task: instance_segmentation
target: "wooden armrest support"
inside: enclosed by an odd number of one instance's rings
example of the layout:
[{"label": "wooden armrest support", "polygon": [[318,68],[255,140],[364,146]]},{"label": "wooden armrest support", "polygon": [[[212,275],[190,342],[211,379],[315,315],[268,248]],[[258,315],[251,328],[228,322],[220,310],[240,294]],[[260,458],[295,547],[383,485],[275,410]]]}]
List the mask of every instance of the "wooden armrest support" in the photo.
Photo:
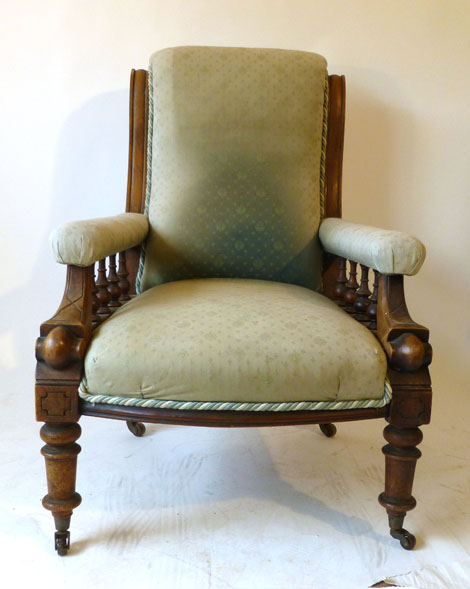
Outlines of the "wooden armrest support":
[{"label": "wooden armrest support", "polygon": [[338,256],[328,255],[325,259],[323,278],[324,291],[327,296],[335,301],[358,320],[375,332],[389,359],[390,368],[399,372],[414,372],[430,364],[432,357],[432,349],[429,343],[429,332],[427,328],[414,322],[409,315],[405,300],[403,275],[386,275],[374,270],[374,282],[373,291],[369,291],[369,280],[370,268],[361,263],[360,282],[358,282],[358,263]]},{"label": "wooden armrest support", "polygon": [[39,338],[36,343],[36,416],[38,421],[57,422],[78,421],[78,386],[81,378],[83,360],[92,329],[92,291],[94,267],[68,266],[66,284],[62,301],[55,315],[41,325]]},{"label": "wooden armrest support", "polygon": [[357,320],[374,332],[385,352],[388,360],[387,376],[392,388],[392,397],[387,420],[396,427],[411,428],[430,422],[432,390],[428,367],[432,359],[432,349],[429,343],[429,332],[427,328],[414,322],[409,315],[405,300],[403,275],[383,275],[374,269],[374,283],[372,292],[368,289],[370,269],[364,265],[360,265],[361,270],[360,283],[357,279],[357,262],[336,256],[328,255],[325,259],[323,277],[324,293]]},{"label": "wooden armrest support", "polygon": [[94,278],[95,264],[85,267],[71,265],[67,266],[67,277],[63,298],[58,310],[52,318],[42,324],[40,328],[40,335],[36,343],[36,416],[39,421],[56,422],[79,421],[78,402],[78,387],[82,377],[84,357],[93,329],[123,304],[130,299],[135,291],[135,271],[127,272],[126,254],[130,254],[132,260],[138,261],[138,251],[136,247],[119,253],[119,266],[115,254],[99,261],[96,283]]},{"label": "wooden armrest support", "polygon": [[49,369],[62,371],[68,366],[83,359],[87,343],[91,334],[92,324],[92,300],[93,266],[84,267],[68,266],[66,283],[63,298],[58,310],[52,318],[42,324],[40,328],[40,335],[36,344],[36,357],[39,362],[43,362]]},{"label": "wooden armrest support", "polygon": [[432,349],[429,343],[429,332],[427,328],[414,322],[409,315],[405,300],[403,275],[380,275],[377,311],[377,336],[384,349],[389,361],[388,377],[392,387],[392,398],[388,420],[393,426],[401,428],[413,428],[430,422],[432,398],[431,382],[428,367],[432,360]]},{"label": "wooden armrest support", "polygon": [[395,370],[401,372],[414,372],[430,364],[432,359],[432,349],[429,343],[429,330],[413,321],[410,316],[406,305],[404,291],[404,275],[379,275],[379,292],[377,310],[377,335],[390,361],[390,366]]}]

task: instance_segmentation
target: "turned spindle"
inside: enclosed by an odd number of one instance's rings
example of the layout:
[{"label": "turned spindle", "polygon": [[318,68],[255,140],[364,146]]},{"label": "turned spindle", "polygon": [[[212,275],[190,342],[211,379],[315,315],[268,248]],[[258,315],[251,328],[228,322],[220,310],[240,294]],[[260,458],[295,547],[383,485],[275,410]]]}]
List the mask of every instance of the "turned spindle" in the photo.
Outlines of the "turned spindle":
[{"label": "turned spindle", "polygon": [[119,280],[118,284],[121,292],[119,300],[122,303],[130,299],[130,295],[128,294],[130,289],[130,283],[128,279],[129,272],[127,270],[126,259],[126,255],[125,251],[119,252],[119,266],[117,274],[118,274]]},{"label": "turned spindle", "polygon": [[108,308],[113,312],[117,307],[120,307],[119,299],[121,294],[121,290],[119,286],[119,278],[116,269],[116,254],[109,255],[108,272],[108,291],[110,296],[110,300],[108,304]]},{"label": "turned spindle", "polygon": [[98,291],[96,296],[99,304],[98,308],[97,313],[101,320],[102,320],[110,315],[110,309],[108,308],[108,304],[111,298],[108,289],[108,285],[109,285],[106,274],[106,259],[99,260],[98,272],[98,276],[96,282],[96,284]]},{"label": "turned spindle", "polygon": [[98,289],[96,285],[95,278],[95,274],[93,269],[93,275],[91,291],[92,291],[92,328],[96,327],[100,322],[100,318],[97,313],[99,306],[99,302],[97,297]]},{"label": "turned spindle", "polygon": [[347,276],[346,273],[346,258],[339,258],[339,268],[337,277],[334,289],[334,299],[340,307],[345,305],[344,299],[344,295],[346,291]]},{"label": "turned spindle", "polygon": [[373,291],[371,295],[369,300],[369,304],[366,311],[367,320],[369,321],[368,328],[374,331],[377,329],[377,310],[378,292],[379,276],[379,272],[374,269],[374,276]]},{"label": "turned spindle", "polygon": [[357,262],[349,261],[349,278],[346,284],[346,290],[343,297],[346,307],[346,311],[350,313],[354,313],[354,305],[357,298],[357,290],[359,285],[357,281]]},{"label": "turned spindle", "polygon": [[366,313],[368,307],[370,303],[369,299],[371,292],[368,287],[369,277],[369,267],[365,265],[361,264],[361,280],[360,285],[357,291],[357,296],[356,300],[354,304],[355,318],[360,321],[364,322],[368,320]]}]

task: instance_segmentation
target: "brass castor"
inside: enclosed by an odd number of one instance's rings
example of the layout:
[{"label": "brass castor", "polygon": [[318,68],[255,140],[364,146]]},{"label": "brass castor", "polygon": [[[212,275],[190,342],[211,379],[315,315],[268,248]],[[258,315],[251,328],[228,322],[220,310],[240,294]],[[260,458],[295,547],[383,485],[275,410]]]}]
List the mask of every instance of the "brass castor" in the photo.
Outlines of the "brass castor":
[{"label": "brass castor", "polygon": [[134,421],[126,421],[127,426],[130,432],[136,436],[137,437],[141,437],[145,434],[146,430],[145,426],[143,423]]},{"label": "brass castor", "polygon": [[416,540],[415,536],[408,531],[402,527],[404,519],[404,515],[400,516],[389,515],[390,535],[394,538],[399,540],[401,547],[407,550],[412,550],[416,544]]},{"label": "brass castor", "polygon": [[392,537],[399,540],[401,547],[407,550],[412,550],[416,544],[416,540],[415,536],[402,527],[400,530],[389,530]]},{"label": "brass castor", "polygon": [[55,548],[57,551],[58,555],[62,556],[66,555],[70,547],[70,532],[68,531],[63,532],[57,531],[55,534]]},{"label": "brass castor", "polygon": [[332,437],[336,434],[337,430],[336,426],[334,424],[330,423],[326,423],[324,424],[319,424],[320,429],[325,436],[328,437]]}]

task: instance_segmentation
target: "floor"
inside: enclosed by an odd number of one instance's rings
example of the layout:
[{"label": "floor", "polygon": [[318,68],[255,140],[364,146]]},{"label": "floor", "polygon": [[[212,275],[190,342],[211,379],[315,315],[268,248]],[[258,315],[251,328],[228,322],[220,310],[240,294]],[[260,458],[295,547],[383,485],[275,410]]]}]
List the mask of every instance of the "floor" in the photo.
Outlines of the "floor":
[{"label": "floor", "polygon": [[419,462],[414,491],[419,506],[407,516],[407,526],[419,540],[414,552],[406,552],[388,534],[385,512],[376,501],[383,484],[382,421],[339,424],[336,438],[326,439],[315,426],[256,429],[216,429],[150,425],[144,438],[131,436],[124,423],[83,417],[77,489],[84,499],[71,520],[72,549],[63,559],[54,554],[52,517],[41,506],[40,498],[45,494],[45,478],[38,433],[32,410],[32,384],[28,382],[22,392],[8,396],[2,414],[0,441],[2,472],[0,483],[0,553],[2,576],[15,581],[2,587],[114,587],[197,589],[367,588],[388,578],[388,584],[424,588],[442,587],[462,589],[470,585],[470,431],[464,409],[469,400],[456,394],[450,407],[442,398],[436,400],[434,424],[424,428],[423,455]]}]

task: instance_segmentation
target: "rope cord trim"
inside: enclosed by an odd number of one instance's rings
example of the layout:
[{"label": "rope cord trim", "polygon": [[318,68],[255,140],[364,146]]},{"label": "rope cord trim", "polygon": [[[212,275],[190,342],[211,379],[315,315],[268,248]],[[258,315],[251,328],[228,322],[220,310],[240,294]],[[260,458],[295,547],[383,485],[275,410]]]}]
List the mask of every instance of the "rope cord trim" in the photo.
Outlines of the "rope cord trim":
[{"label": "rope cord trim", "polygon": [[[149,67],[148,76],[148,126],[147,149],[146,191],[145,196],[145,213],[148,218],[148,213],[151,189],[152,169],[152,151],[153,129],[153,114],[154,110],[153,87],[153,76],[152,71]],[[141,282],[144,268],[146,251],[146,243],[144,242],[141,249],[138,272],[136,279],[136,293],[141,294]]]},{"label": "rope cord trim", "polygon": [[327,140],[328,118],[329,92],[329,86],[328,73],[326,73],[324,94],[323,113],[322,133],[321,144],[320,174],[320,219],[324,219],[325,209],[325,188],[326,166],[326,154]]}]

